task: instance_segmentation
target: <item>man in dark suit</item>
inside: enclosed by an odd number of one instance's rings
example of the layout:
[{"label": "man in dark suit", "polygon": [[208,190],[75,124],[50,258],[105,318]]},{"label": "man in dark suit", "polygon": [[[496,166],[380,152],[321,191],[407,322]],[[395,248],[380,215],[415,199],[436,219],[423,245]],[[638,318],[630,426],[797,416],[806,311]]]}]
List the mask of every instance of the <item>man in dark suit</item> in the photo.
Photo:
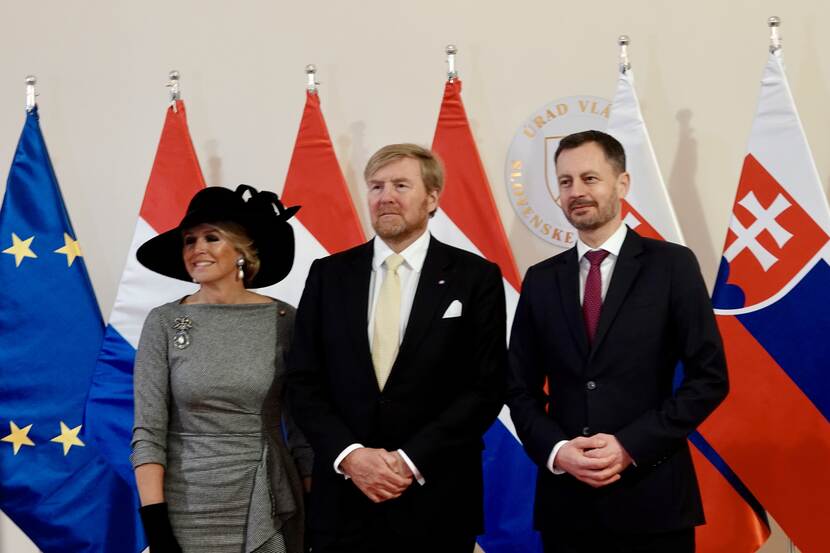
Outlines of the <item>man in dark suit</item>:
[{"label": "man in dark suit", "polygon": [[377,236],[368,243],[313,263],[297,313],[294,341],[289,364],[288,389],[294,415],[315,451],[309,514],[313,552],[471,552],[483,525],[481,450],[483,434],[497,416],[503,401],[506,366],[504,289],[498,266],[480,257],[439,242],[426,231],[429,219],[437,207],[444,180],[440,164],[431,151],[409,144],[385,146],[370,158],[365,172],[371,221]]},{"label": "man in dark suit", "polygon": [[[705,522],[698,487],[686,438],[724,398],[728,390],[725,359],[709,298],[694,255],[686,247],[641,237],[621,223],[621,200],[630,188],[623,147],[615,138],[595,130],[564,137],[555,154],[560,207],[579,234],[576,246],[528,269],[511,333],[508,403],[515,426],[529,456],[539,465],[534,524],[541,531],[545,552],[615,552],[694,553],[694,527]],[[675,369],[682,361],[682,379],[675,381]]]}]

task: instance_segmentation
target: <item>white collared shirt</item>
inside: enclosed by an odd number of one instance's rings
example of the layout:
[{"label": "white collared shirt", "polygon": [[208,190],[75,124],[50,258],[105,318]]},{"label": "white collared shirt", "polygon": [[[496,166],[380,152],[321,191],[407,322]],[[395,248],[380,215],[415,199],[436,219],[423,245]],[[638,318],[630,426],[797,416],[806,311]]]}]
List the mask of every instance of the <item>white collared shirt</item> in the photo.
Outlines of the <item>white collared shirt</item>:
[{"label": "white collared shirt", "polygon": [[[585,255],[588,251],[603,250],[610,252],[600,264],[601,284],[601,296],[604,301],[622,245],[628,232],[626,224],[620,224],[619,228],[602,244],[596,248],[592,248],[578,238],[576,246],[579,263],[579,294],[580,304],[584,302],[585,285],[590,267],[590,263]],[[557,453],[568,440],[561,440],[555,444],[548,458],[547,465],[548,469],[555,474],[562,474],[566,471],[555,468],[554,464]]]},{"label": "white collared shirt", "polygon": [[[430,233],[426,231],[399,254],[405,259],[398,269],[401,288],[399,345],[404,336],[420,276],[427,253],[430,239]],[[373,242],[374,253],[372,263],[372,271],[370,281],[370,291],[368,305],[368,325],[367,329],[371,351],[373,345],[375,310],[381,287],[386,274],[386,270],[383,264],[388,257],[395,253],[384,241],[376,236]]]},{"label": "white collared shirt", "polygon": [[[421,273],[427,253],[430,240],[430,231],[425,231],[416,240],[399,254],[405,259],[398,269],[398,274],[401,285],[400,320],[399,345],[404,336]],[[382,240],[376,236],[373,241],[374,252],[372,262],[372,270],[369,287],[368,316],[368,325],[367,329],[370,349],[373,343],[375,312],[376,304],[383,281],[386,275],[386,271],[383,265],[386,259],[395,252]],[[425,484],[425,480],[412,461],[403,450],[397,449],[399,454],[412,472],[416,481],[421,485]],[[334,469],[338,474],[343,474],[339,467],[341,463],[349,453],[364,446],[358,442],[350,445],[341,452],[334,461]]]},{"label": "white collared shirt", "polygon": [[596,248],[592,248],[578,238],[576,246],[579,261],[580,305],[584,301],[584,295],[585,285],[590,267],[590,263],[585,256],[588,251],[603,250],[608,251],[609,255],[603,260],[600,266],[601,280],[601,296],[604,301],[619,254],[627,232],[627,225],[621,224],[617,230],[601,245]]}]

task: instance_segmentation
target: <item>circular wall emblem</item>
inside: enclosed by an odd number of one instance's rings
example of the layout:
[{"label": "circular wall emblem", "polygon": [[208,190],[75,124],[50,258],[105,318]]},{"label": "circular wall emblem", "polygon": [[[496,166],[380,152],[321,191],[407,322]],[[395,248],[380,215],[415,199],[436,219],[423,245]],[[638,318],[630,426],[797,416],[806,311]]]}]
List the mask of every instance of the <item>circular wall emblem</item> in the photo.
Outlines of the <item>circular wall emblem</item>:
[{"label": "circular wall emblem", "polygon": [[518,216],[533,234],[547,242],[565,248],[573,246],[576,239],[576,231],[568,222],[558,205],[558,187],[554,166],[553,157],[560,140],[567,135],[585,130],[605,130],[612,102],[603,98],[592,96],[571,96],[555,100],[535,111],[520,127],[514,137],[508,152],[505,169],[505,180],[511,202]]}]

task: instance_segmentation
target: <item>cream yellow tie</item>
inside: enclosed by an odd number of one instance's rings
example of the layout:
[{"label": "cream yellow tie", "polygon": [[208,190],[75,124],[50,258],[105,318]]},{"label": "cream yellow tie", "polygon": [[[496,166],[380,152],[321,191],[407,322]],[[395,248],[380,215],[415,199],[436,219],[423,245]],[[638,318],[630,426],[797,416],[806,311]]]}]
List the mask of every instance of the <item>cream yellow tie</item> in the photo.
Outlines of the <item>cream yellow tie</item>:
[{"label": "cream yellow tie", "polygon": [[392,254],[384,260],[385,273],[375,310],[372,350],[372,359],[379,388],[383,390],[398,352],[400,337],[400,316],[401,294],[400,278],[397,272],[405,258],[397,254]]}]

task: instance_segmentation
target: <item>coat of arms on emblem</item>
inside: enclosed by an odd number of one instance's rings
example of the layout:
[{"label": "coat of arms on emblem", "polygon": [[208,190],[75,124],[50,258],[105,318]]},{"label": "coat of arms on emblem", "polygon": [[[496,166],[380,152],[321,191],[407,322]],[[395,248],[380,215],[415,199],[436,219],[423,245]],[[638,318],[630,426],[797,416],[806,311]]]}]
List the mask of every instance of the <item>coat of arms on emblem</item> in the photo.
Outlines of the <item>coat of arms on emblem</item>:
[{"label": "coat of arms on emblem", "polygon": [[576,232],[567,221],[558,205],[558,185],[555,172],[554,155],[560,140],[569,134],[591,129],[605,130],[610,111],[610,101],[592,96],[573,96],[555,100],[535,111],[520,127],[515,135],[508,152],[505,169],[505,180],[511,202],[519,218],[533,234],[546,242],[565,248],[573,246],[576,239]]}]

